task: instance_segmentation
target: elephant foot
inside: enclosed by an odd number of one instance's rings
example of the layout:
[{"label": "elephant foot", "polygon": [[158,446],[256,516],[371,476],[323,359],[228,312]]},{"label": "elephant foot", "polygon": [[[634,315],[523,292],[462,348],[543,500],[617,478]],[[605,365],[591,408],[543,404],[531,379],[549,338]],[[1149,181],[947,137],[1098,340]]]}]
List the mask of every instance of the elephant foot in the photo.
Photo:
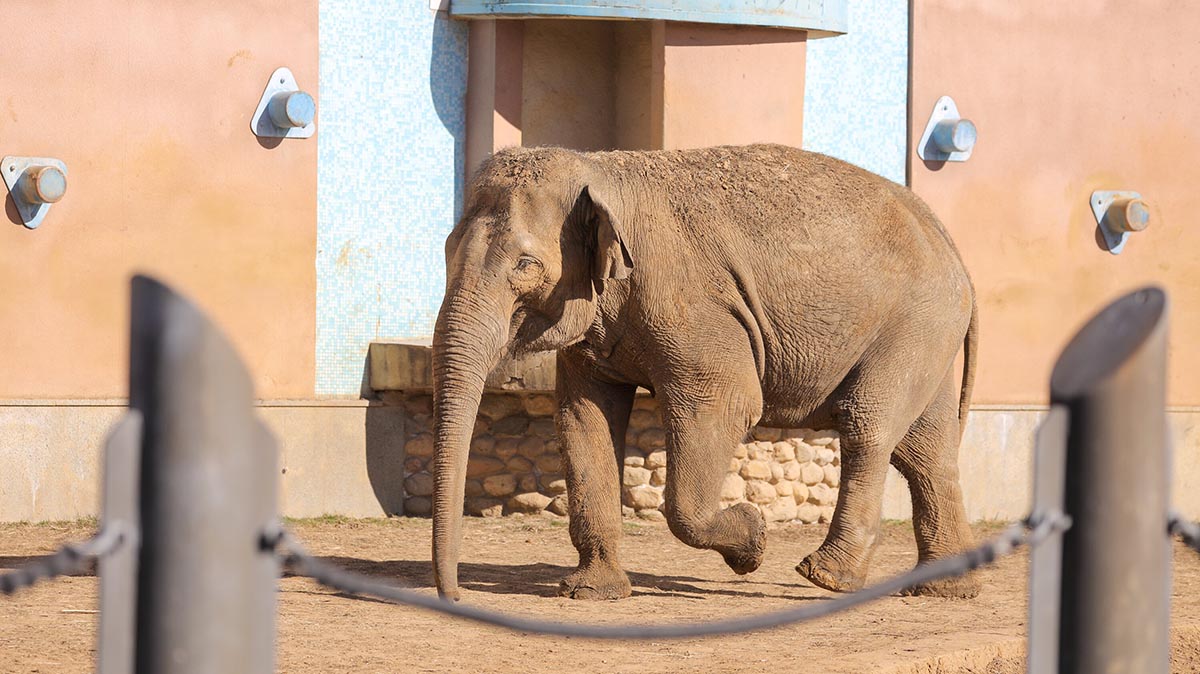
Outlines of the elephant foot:
[{"label": "elephant foot", "polygon": [[618,568],[593,565],[585,568],[581,567],[564,578],[559,584],[559,596],[583,600],[613,600],[625,598],[631,595],[631,585],[625,572]]},{"label": "elephant foot", "polygon": [[981,583],[974,572],[961,576],[942,579],[918,585],[902,591],[900,594],[904,596],[920,596],[962,599],[969,599],[978,596],[981,590]]},{"label": "elephant foot", "polygon": [[835,592],[850,592],[858,590],[864,586],[866,574],[865,569],[842,562],[827,552],[822,547],[810,554],[795,567],[797,572],[818,587]]},{"label": "elephant foot", "polygon": [[766,523],[761,513],[748,504],[742,504],[733,506],[722,513],[724,517],[740,517],[745,521],[748,534],[746,543],[736,547],[718,550],[722,555],[725,562],[734,572],[740,575],[748,574],[758,569],[764,558],[766,539]]}]

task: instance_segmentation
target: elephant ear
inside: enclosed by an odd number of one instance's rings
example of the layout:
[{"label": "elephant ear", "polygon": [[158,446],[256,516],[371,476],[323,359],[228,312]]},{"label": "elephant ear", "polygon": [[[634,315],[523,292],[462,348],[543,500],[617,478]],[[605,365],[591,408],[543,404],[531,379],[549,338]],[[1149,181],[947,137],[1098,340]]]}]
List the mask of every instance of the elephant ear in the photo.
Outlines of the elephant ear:
[{"label": "elephant ear", "polygon": [[585,187],[581,196],[590,206],[589,228],[593,237],[594,252],[592,264],[593,283],[598,294],[603,292],[605,280],[611,279],[626,280],[634,267],[634,261],[626,243],[622,224],[604,200],[598,198],[590,187]]}]

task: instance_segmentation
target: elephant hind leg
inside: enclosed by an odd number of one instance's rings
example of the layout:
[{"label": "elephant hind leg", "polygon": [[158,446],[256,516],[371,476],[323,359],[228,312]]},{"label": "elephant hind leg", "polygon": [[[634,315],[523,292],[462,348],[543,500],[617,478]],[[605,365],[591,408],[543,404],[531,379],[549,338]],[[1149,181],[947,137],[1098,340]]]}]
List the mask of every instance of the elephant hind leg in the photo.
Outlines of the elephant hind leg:
[{"label": "elephant hind leg", "polygon": [[[957,554],[973,546],[973,537],[968,524],[958,470],[957,459],[960,438],[957,395],[952,376],[948,375],[931,405],[913,425],[892,456],[891,462],[905,478],[909,486],[913,508],[913,521],[919,556],[919,564]],[[975,573],[923,585],[913,589],[910,594],[967,598],[978,595],[980,585]]]},{"label": "elephant hind leg", "polygon": [[[750,504],[742,503],[723,510],[719,508],[720,491],[736,446],[762,414],[761,390],[751,367],[737,375],[708,375],[714,387],[711,394],[698,395],[666,391],[667,402],[664,417],[667,434],[667,478],[665,496],[667,521],[672,533],[682,542],[692,547],[718,551],[732,570],[739,574],[754,572],[761,564],[765,550],[766,530],[764,516]],[[691,391],[703,390],[692,386]]]},{"label": "elephant hind leg", "polygon": [[884,484],[891,455],[912,424],[936,393],[938,381],[927,378],[924,369],[913,367],[905,350],[877,355],[857,366],[840,386],[834,397],[833,414],[841,439],[841,472],[838,499],[829,530],[821,546],[797,564],[796,571],[817,586],[833,591],[846,592],[858,590],[864,585],[880,524]]}]

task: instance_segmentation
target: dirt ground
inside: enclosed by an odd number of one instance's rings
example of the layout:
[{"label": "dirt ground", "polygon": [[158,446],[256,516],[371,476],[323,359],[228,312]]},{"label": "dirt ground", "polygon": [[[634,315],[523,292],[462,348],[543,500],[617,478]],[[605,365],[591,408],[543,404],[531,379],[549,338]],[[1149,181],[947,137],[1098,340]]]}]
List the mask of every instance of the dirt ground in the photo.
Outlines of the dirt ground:
[{"label": "dirt ground", "polygon": [[[283,672],[754,672],[767,671],[1003,674],[1022,671],[1027,559],[1022,553],[983,571],[984,593],[973,601],[894,597],[820,621],[740,636],[679,641],[605,642],[517,634],[386,603],[345,597],[301,578],[285,577],[280,588],[278,669]],[[735,577],[715,553],[693,550],[676,541],[662,523],[628,522],[621,550],[634,587],[634,597],[618,602],[577,602],[556,597],[556,583],[576,561],[563,518],[530,517],[495,519],[468,518],[460,578],[466,601],[496,609],[567,621],[616,622],[695,621],[746,614],[826,600],[832,595],[807,584],[792,567],[823,538],[825,526],[788,525],[771,530],[764,567],[748,577]],[[96,577],[86,574],[45,583],[0,600],[0,672],[88,672],[94,667],[97,589]],[[398,518],[386,520],[314,520],[289,523],[312,552],[357,571],[431,590],[429,520]],[[1200,672],[1200,556],[1177,544],[1173,595],[1173,672]],[[0,569],[15,567],[65,541],[87,537],[94,524],[0,525]],[[911,528],[907,523],[888,523],[875,558],[874,580],[906,569],[916,561]],[[978,537],[996,532],[1000,525],[977,525]]]}]

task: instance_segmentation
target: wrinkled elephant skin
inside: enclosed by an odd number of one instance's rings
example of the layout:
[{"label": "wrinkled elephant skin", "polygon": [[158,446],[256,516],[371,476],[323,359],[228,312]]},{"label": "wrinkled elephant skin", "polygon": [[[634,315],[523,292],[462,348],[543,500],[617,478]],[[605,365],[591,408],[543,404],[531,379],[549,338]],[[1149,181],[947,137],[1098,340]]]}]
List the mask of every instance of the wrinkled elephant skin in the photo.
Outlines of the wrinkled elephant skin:
[{"label": "wrinkled elephant skin", "polygon": [[[956,553],[972,545],[955,462],[973,384],[977,329],[974,292],[958,253],[938,219],[908,189],[833,158],[777,145],[675,151],[582,153],[554,148],[511,149],[489,158],[473,182],[465,214],[446,241],[447,289],[434,337],[435,419],[434,567],[440,594],[458,597],[457,569],[468,446],[486,374],[503,356],[558,350],[557,425],[568,485],[570,536],[579,554],[579,568],[562,580],[561,593],[575,598],[612,599],[629,596],[631,586],[617,558],[621,524],[620,472],[628,419],[637,386],[647,387],[660,399],[668,453],[664,511],[671,530],[684,544],[717,551],[737,574],[753,572],[764,558],[764,517],[748,503],[720,510],[719,489],[735,447],[753,425],[835,428],[842,436],[842,474],[837,506],[825,542],[796,567],[805,578],[829,590],[850,591],[863,585],[880,518],[884,478],[890,462],[906,477],[912,494],[919,559],[924,562]],[[971,597],[979,588],[971,577],[919,587],[921,593]],[[961,386],[953,363],[960,347],[965,353]]]}]

